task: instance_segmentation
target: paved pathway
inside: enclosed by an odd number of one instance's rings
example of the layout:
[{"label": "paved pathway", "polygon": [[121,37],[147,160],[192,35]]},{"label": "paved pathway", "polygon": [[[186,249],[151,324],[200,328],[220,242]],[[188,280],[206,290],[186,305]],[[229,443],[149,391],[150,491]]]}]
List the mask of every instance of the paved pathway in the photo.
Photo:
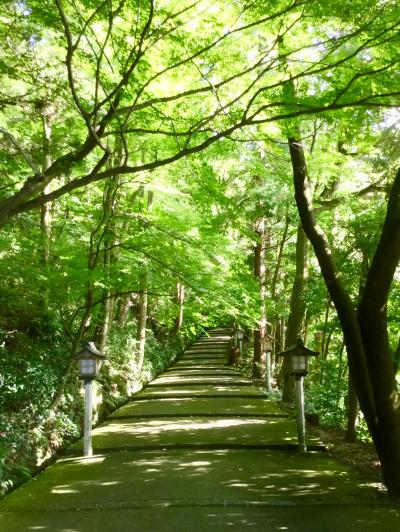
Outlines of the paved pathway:
[{"label": "paved pathway", "polygon": [[227,365],[229,338],[225,330],[216,330],[194,344],[172,368],[150,384],[128,404],[115,412],[105,423],[94,430],[94,457],[81,458],[82,442],[70,447],[67,456],[0,502],[0,532],[40,530],[55,532],[130,531],[168,532],[245,531],[279,531],[319,532],[366,531],[394,532],[400,530],[400,511],[394,507],[372,487],[328,457],[318,441],[309,440],[310,453],[298,454],[296,447],[296,427],[279,408],[249,381]]}]

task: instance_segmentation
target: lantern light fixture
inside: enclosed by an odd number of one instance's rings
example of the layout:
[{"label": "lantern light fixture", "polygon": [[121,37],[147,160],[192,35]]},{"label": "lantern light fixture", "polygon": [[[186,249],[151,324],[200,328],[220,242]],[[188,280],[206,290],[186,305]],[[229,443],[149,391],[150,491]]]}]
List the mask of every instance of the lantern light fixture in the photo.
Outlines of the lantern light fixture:
[{"label": "lantern light fixture", "polygon": [[102,364],[106,356],[101,353],[95,346],[94,342],[89,342],[84,345],[83,349],[76,354],[75,357],[78,361],[79,365],[79,373],[80,379],[85,380],[91,380],[96,379],[99,373]]},{"label": "lantern light fixture", "polygon": [[290,357],[290,373],[295,376],[304,376],[308,374],[308,361],[310,356],[318,356],[319,352],[314,351],[306,347],[303,342],[299,337],[293,345],[289,347],[284,351],[277,354],[279,356]]}]

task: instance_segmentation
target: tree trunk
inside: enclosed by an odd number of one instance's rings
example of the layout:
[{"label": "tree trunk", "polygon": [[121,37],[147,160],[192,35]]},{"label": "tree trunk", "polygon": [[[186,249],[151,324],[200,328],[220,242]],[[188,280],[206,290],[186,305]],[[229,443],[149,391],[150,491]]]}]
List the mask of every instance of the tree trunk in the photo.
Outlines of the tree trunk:
[{"label": "tree trunk", "polygon": [[[266,271],[265,264],[266,235],[265,222],[265,218],[261,218],[258,223],[256,230],[258,243],[255,248],[255,257],[254,274],[258,282],[259,287],[260,307],[260,317],[257,329],[254,330],[254,344],[253,367],[253,378],[258,379],[262,379],[262,361],[265,357],[267,363],[266,355],[264,346],[267,332],[267,321],[265,299],[266,295],[265,284]],[[270,392],[272,383],[268,382],[267,387]],[[266,369],[270,375],[270,365]]]},{"label": "tree trunk", "polygon": [[132,294],[125,294],[119,297],[118,306],[116,320],[119,327],[124,327],[128,319],[129,311],[132,306]]},{"label": "tree trunk", "polygon": [[[345,441],[351,443],[355,443],[357,438],[357,419],[359,411],[359,404],[355,388],[351,378],[350,372],[349,371],[348,382],[347,409],[347,425],[345,437]],[[368,257],[365,251],[362,249],[362,258],[360,278],[359,289],[359,300],[361,301],[364,292],[366,279],[368,274]]]},{"label": "tree trunk", "polygon": [[344,288],[325,234],[317,224],[312,206],[303,147],[298,140],[291,138],[288,143],[292,160],[296,202],[304,229],[313,246],[323,276],[340,321],[347,350],[350,373],[362,410],[381,462],[383,479],[391,495],[400,499],[400,403],[388,341],[386,307],[388,294],[400,256],[400,170],[398,171],[390,193],[386,217],[382,230],[381,237],[369,271],[363,296],[357,314],[348,293]]},{"label": "tree trunk", "polygon": [[172,332],[172,336],[176,336],[179,332],[182,326],[183,322],[184,303],[185,295],[185,287],[182,283],[178,282],[176,286],[176,293],[175,300],[178,306],[178,313],[175,319],[174,326]]},{"label": "tree trunk", "polygon": [[323,328],[321,344],[321,348],[320,350],[321,354],[324,354],[326,350],[325,348],[326,340],[326,335],[327,327],[331,305],[331,301],[330,297],[328,297],[327,302],[325,316],[324,324]]},{"label": "tree trunk", "polygon": [[286,216],[285,224],[284,229],[281,240],[279,244],[278,252],[272,281],[271,284],[271,299],[275,302],[277,285],[281,264],[283,255],[284,246],[286,242],[287,236],[290,220],[288,216]]},{"label": "tree trunk", "polygon": [[[308,271],[308,240],[300,223],[297,230],[296,249],[296,271],[291,294],[289,318],[288,319],[286,339],[286,348],[294,344],[296,340],[300,335],[304,320],[306,307],[305,302],[305,291],[307,283]],[[289,361],[286,357],[282,364],[280,380],[283,386],[282,397],[283,402],[294,402],[294,379],[290,372]]]},{"label": "tree trunk", "polygon": [[336,389],[337,388],[336,406],[338,407],[340,402],[341,396],[341,387],[343,372],[343,366],[344,368],[343,359],[343,353],[345,345],[343,340],[341,346],[339,353],[339,362],[338,373]]},{"label": "tree trunk", "polygon": [[[117,195],[119,182],[118,177],[107,180],[103,203],[103,219],[104,229],[98,243],[102,243],[102,252],[103,262],[104,280],[106,287],[103,292],[103,300],[97,320],[96,334],[95,334],[98,347],[101,352],[105,351],[109,335],[112,325],[112,320],[115,303],[115,292],[110,291],[111,279],[111,269],[112,265],[117,259],[117,248],[113,248],[117,241],[117,229],[116,225],[113,221],[113,217],[117,204]],[[99,244],[95,247],[99,250]]]},{"label": "tree trunk", "polygon": [[348,385],[347,412],[347,426],[345,436],[345,441],[349,443],[355,443],[357,438],[357,420],[359,409],[359,405],[358,400],[355,389],[349,372]]},{"label": "tree trunk", "polygon": [[111,330],[112,324],[113,315],[115,306],[115,296],[112,296],[109,291],[106,298],[104,301],[103,306],[102,317],[98,337],[98,348],[103,354],[106,349],[109,335]]},{"label": "tree trunk", "polygon": [[[149,271],[146,266],[146,270],[141,280],[141,288],[139,296],[138,311],[138,318],[137,339],[138,343],[137,356],[137,373],[140,377],[142,371],[145,357],[146,331],[148,312],[148,291]],[[147,191],[147,199],[146,210],[149,211],[153,203],[154,197],[154,193],[151,191]]]},{"label": "tree trunk", "polygon": [[[41,250],[41,261],[45,268],[47,268],[50,262],[52,222],[52,203],[50,202],[42,205],[40,211]],[[52,164],[51,151],[51,137],[52,133],[51,118],[51,114],[49,106],[47,102],[42,104],[41,112],[43,135],[43,147],[42,172],[45,173]],[[49,291],[47,281],[42,288],[42,301],[43,309],[47,311],[49,299]],[[43,194],[48,194],[50,191],[50,184],[47,184],[43,190]]]},{"label": "tree trunk", "polygon": [[138,343],[137,354],[137,375],[140,375],[143,367],[145,354],[146,332],[147,317],[148,299],[148,273],[146,272],[143,276],[141,282],[141,288],[139,296],[138,312],[138,320],[137,339]]}]

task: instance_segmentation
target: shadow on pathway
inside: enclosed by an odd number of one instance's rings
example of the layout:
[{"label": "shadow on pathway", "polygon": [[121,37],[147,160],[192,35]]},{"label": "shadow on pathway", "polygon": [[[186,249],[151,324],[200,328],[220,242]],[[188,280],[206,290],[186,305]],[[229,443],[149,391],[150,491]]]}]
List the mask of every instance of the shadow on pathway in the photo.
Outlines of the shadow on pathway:
[{"label": "shadow on pathway", "polygon": [[71,447],[65,457],[0,502],[0,531],[13,532],[40,530],[52,532],[136,531],[141,532],[176,531],[180,532],[233,531],[279,531],[319,532],[366,531],[394,532],[400,529],[400,511],[359,477],[328,457],[320,443],[312,438],[308,443],[311,452],[302,455],[297,452],[296,427],[278,407],[248,381],[227,365],[230,338],[226,330],[215,330],[192,346],[177,363],[94,431],[93,443],[95,456],[82,459],[82,441]]}]

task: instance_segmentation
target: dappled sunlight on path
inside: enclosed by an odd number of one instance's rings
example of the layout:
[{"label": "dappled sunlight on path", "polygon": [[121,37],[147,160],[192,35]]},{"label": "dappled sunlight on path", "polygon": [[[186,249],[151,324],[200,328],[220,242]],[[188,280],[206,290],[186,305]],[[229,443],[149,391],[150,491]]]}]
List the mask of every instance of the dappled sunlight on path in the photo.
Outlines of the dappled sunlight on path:
[{"label": "dappled sunlight on path", "polygon": [[[93,431],[94,457],[81,457],[82,441],[69,448],[70,456],[62,459],[0,503],[0,516],[7,532],[41,530],[52,532],[130,531],[151,532],[223,530],[284,530],[305,532],[374,531],[378,525],[382,531],[400,530],[400,513],[370,485],[328,457],[319,441],[309,440],[312,451],[302,455],[297,452],[296,427],[293,421],[259,389],[227,365],[229,345],[229,335],[217,331],[214,336],[199,341],[170,369]],[[202,350],[208,358],[193,360],[193,353]],[[218,338],[218,354],[211,354]]]}]

